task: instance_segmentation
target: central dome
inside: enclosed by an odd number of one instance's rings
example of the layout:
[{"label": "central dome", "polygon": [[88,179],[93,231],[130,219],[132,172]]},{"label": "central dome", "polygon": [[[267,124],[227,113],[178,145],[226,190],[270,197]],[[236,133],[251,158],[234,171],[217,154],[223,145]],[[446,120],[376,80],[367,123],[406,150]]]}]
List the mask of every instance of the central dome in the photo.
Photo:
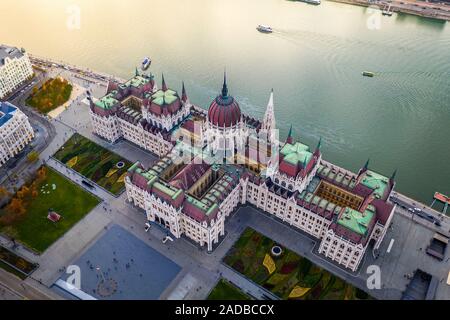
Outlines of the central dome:
[{"label": "central dome", "polygon": [[241,117],[241,113],[240,108],[238,104],[232,96],[228,95],[228,91],[226,81],[226,77],[224,74],[224,81],[222,90],[222,94],[216,97],[211,104],[208,111],[208,119],[210,123],[216,126],[221,127],[230,127],[234,126],[239,123]]}]

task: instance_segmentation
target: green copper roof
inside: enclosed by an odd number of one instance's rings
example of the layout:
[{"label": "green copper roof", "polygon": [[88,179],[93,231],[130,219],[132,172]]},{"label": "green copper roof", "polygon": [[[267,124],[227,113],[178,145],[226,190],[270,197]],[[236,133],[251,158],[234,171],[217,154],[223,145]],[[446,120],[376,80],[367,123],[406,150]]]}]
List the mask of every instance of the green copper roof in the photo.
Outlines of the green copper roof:
[{"label": "green copper roof", "polygon": [[114,98],[114,96],[117,92],[118,91],[113,91],[108,94],[99,99],[100,100],[95,101],[95,105],[96,105],[101,108],[105,109],[109,109],[118,103],[120,102]]},{"label": "green copper roof", "polygon": [[150,80],[150,79],[137,75],[126,82],[125,84],[124,84],[120,86],[129,87],[135,87],[137,88],[142,86],[143,85],[147,84]]},{"label": "green copper roof", "polygon": [[364,177],[361,182],[364,185],[369,188],[374,190],[374,193],[377,198],[381,198],[384,194],[389,182],[389,179],[386,177],[373,171],[367,170],[364,175]]},{"label": "green copper roof", "polygon": [[181,194],[182,190],[174,187],[170,185],[163,183],[159,182],[155,182],[153,185],[153,187],[154,187],[166,194],[174,200],[178,197],[179,194]]},{"label": "green copper roof", "polygon": [[312,153],[309,151],[309,147],[307,145],[297,142],[296,143],[292,145],[293,144],[286,143],[281,150],[281,154],[283,154],[284,158],[284,160],[296,166],[299,162],[303,164],[308,163],[312,157]]},{"label": "green copper roof", "polygon": [[206,199],[200,200],[199,200],[189,195],[186,195],[186,197],[187,201],[191,203],[204,212],[207,216],[211,214],[214,210],[217,206],[218,207],[217,203],[215,203],[211,205],[208,202],[204,201]]},{"label": "green copper roof", "polygon": [[165,91],[159,90],[152,95],[152,102],[158,105],[168,104],[172,103],[178,99],[178,97],[175,91],[169,89]]},{"label": "green copper roof", "polygon": [[366,235],[368,227],[374,215],[374,209],[370,204],[363,214],[356,210],[346,207],[344,211],[337,221],[338,224],[347,228],[356,233],[362,235]]}]

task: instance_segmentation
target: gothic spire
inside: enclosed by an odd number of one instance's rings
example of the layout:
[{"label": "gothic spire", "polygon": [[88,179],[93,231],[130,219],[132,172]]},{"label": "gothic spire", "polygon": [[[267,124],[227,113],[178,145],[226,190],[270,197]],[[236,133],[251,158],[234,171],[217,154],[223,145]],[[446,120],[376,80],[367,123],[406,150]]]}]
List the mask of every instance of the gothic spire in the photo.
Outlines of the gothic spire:
[{"label": "gothic spire", "polygon": [[397,170],[396,168],[392,174],[391,178],[389,178],[393,181],[395,179],[397,171]]},{"label": "gothic spire", "polygon": [[188,98],[187,97],[186,91],[185,88],[184,81],[182,81],[182,101],[186,102]]},{"label": "gothic spire", "polygon": [[366,170],[368,169],[368,165],[369,165],[370,158],[368,158],[363,168]]},{"label": "gothic spire", "polygon": [[262,126],[262,128],[268,132],[272,137],[273,133],[273,130],[275,130],[275,119],[274,110],[273,93],[273,89],[271,89],[271,91],[269,99],[264,116]]},{"label": "gothic spire", "polygon": [[226,82],[226,71],[224,71],[224,78],[222,92],[222,97],[225,98],[228,96],[228,90]]},{"label": "gothic spire", "polygon": [[163,73],[162,76],[162,89],[163,91],[167,91],[167,87],[165,81]]},{"label": "gothic spire", "polygon": [[292,124],[291,123],[290,128],[287,139],[286,138],[286,143],[292,144],[293,142],[292,132],[293,130]]}]

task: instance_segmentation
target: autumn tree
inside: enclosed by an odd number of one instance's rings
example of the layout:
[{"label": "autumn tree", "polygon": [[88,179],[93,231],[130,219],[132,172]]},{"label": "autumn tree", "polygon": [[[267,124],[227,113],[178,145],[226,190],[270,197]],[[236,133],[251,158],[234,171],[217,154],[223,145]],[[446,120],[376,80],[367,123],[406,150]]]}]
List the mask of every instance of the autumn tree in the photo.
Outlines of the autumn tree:
[{"label": "autumn tree", "polygon": [[31,151],[27,156],[27,158],[28,162],[32,163],[36,162],[39,158],[39,153],[35,151]]},{"label": "autumn tree", "polygon": [[0,199],[4,199],[2,198],[7,197],[9,196],[9,192],[8,191],[5,187],[1,186],[0,187]]}]

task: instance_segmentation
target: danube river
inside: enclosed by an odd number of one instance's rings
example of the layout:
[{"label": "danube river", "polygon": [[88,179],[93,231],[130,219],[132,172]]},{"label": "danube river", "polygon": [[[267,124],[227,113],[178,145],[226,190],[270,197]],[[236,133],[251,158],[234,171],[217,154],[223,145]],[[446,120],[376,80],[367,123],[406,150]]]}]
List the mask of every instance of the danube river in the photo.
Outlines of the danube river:
[{"label": "danube river", "polygon": [[[389,176],[397,167],[397,190],[429,204],[434,190],[450,195],[450,24],[406,15],[383,16],[371,9],[325,1],[319,6],[281,0],[58,0],[1,0],[0,42],[25,48],[30,52],[124,77],[131,77],[145,55],[153,59],[151,69],[159,81],[162,71],[170,87],[179,90],[184,79],[191,101],[205,108],[221,88],[222,72],[226,67],[230,92],[237,99],[245,113],[262,118],[270,91],[274,88],[276,118],[281,137],[285,137],[290,124],[294,125],[296,137],[314,147],[322,136],[324,158],[356,172],[370,156],[370,168]],[[261,34],[254,29],[259,24],[268,24],[274,28],[273,34]],[[376,72],[373,78],[360,76],[363,70]]]}]

